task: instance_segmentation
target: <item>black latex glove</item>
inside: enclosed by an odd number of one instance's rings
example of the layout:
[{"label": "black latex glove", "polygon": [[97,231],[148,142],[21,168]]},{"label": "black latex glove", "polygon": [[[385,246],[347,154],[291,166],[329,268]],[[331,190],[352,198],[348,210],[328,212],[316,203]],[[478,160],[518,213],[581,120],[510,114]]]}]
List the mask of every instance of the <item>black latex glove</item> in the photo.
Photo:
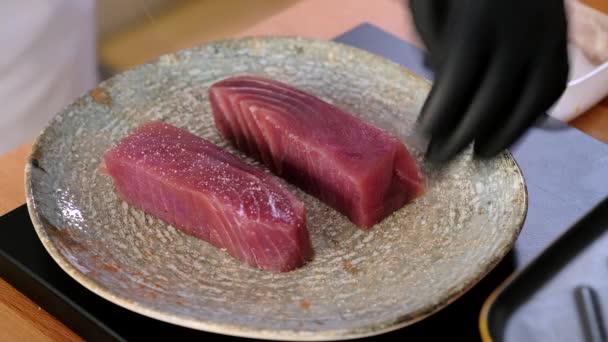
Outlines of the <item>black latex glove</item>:
[{"label": "black latex glove", "polygon": [[563,0],[410,0],[415,25],[429,52],[431,65],[436,71],[436,78],[429,96],[424,104],[419,121],[420,130],[430,139],[426,157],[432,162],[446,162],[474,141],[474,149],[477,156],[486,157],[494,156],[510,145],[530,127],[559,97],[565,88],[568,74],[567,39],[567,25]]}]

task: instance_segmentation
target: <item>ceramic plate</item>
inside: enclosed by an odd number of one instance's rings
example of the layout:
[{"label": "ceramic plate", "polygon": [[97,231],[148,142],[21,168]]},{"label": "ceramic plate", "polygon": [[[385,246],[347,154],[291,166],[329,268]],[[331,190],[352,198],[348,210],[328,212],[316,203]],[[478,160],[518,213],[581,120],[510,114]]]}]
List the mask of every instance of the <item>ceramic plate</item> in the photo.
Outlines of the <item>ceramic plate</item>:
[{"label": "ceramic plate", "polygon": [[390,131],[407,142],[416,117],[429,90],[429,83],[395,64],[374,55],[336,43],[292,37],[255,37],[217,42],[167,55],[107,80],[56,115],[36,141],[26,169],[26,185],[28,206],[36,231],[51,256],[71,276],[91,291],[121,306],[153,318],[196,329],[232,335],[285,340],[337,340],[377,334],[411,324],[445,307],[481,279],[512,247],[526,214],[527,200],[524,180],[518,167],[507,152],[487,161],[473,160],[470,149],[441,171],[428,171],[429,191],[422,197],[399,210],[368,232],[360,231],[343,216],[291,186],[295,194],[305,202],[315,258],[305,266],[289,273],[273,274],[250,268],[210,245],[185,234],[126,204],[116,196],[110,179],[97,173],[103,153],[131,130],[150,120],[162,120],[190,131],[232,151],[215,129],[206,93],[210,84],[231,75],[250,74],[270,77],[299,87]]}]

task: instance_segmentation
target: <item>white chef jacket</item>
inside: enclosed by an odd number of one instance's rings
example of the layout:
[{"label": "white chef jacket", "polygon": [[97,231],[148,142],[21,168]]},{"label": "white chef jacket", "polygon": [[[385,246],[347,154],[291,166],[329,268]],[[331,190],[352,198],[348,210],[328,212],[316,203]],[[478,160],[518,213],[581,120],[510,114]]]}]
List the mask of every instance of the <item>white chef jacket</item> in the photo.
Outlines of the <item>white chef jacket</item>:
[{"label": "white chef jacket", "polygon": [[97,81],[95,38],[95,0],[0,0],[0,154],[34,138],[55,114],[85,91],[94,87]]}]

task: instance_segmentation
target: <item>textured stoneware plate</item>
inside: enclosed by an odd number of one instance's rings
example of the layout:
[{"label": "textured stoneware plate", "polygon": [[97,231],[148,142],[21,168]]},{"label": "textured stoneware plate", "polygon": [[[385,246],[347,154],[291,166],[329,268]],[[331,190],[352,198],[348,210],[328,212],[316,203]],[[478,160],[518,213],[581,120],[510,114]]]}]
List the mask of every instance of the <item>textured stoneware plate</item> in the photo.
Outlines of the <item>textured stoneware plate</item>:
[{"label": "textured stoneware plate", "polygon": [[407,205],[368,232],[357,230],[346,218],[292,187],[305,204],[316,259],[300,269],[280,275],[249,268],[208,244],[184,234],[122,202],[113,191],[111,180],[96,173],[103,153],[135,127],[150,120],[164,120],[226,147],[214,126],[206,94],[209,84],[236,73],[265,75],[298,86],[408,140],[416,116],[429,89],[429,84],[401,67],[365,52],[335,43],[307,39],[267,37],[223,41],[167,55],[108,80],[57,115],[36,141],[26,171],[27,201],[33,223],[48,252],[65,271],[90,290],[119,305],[148,316],[187,327],[226,334],[271,339],[302,340],[344,339],[377,334],[408,325],[429,315],[456,299],[488,272],[511,248],[524,220],[527,206],[525,184],[520,170],[507,152],[489,161],[472,160],[470,150],[442,171],[429,173],[429,192],[413,204]]}]

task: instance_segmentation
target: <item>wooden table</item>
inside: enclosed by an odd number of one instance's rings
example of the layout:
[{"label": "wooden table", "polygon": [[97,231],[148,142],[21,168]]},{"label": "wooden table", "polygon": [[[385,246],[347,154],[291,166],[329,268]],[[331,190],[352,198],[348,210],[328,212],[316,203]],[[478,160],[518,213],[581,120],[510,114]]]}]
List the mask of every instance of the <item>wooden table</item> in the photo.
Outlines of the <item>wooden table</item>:
[{"label": "wooden table", "polygon": [[[240,0],[223,0],[222,2],[212,1],[186,1],[183,6],[119,36],[102,42],[100,48],[101,60],[114,70],[121,70],[146,60],[149,56],[143,55],[140,51],[151,51],[154,55],[223,37],[264,34],[298,35],[329,39],[363,22],[370,22],[419,46],[419,41],[411,25],[411,18],[400,0],[375,0],[372,7],[370,0],[300,0],[256,2],[264,7],[244,14],[242,19],[234,19],[234,10],[245,3]],[[79,341],[79,337],[0,278],[0,341]],[[30,144],[26,144],[0,157],[0,216],[24,203],[23,171]],[[572,125],[608,143],[608,98],[600,104],[575,121]],[[206,22],[200,18],[215,18]],[[218,2],[227,5],[218,7]],[[223,17],[231,20],[219,20]]]}]

